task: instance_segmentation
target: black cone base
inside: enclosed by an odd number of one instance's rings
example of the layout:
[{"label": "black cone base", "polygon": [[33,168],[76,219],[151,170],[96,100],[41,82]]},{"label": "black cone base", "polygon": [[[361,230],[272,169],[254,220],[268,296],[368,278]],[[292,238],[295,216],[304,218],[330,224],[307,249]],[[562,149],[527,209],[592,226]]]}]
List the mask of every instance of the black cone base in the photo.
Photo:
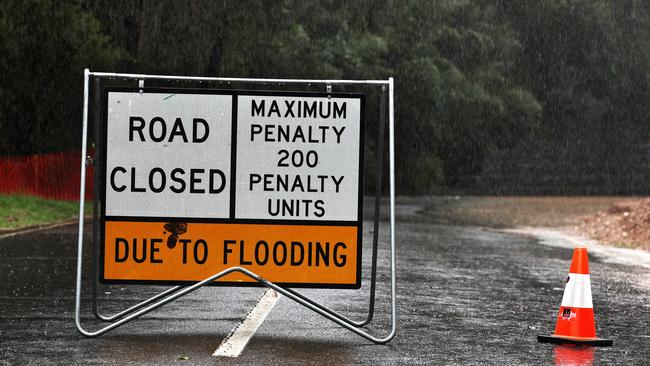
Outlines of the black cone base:
[{"label": "black cone base", "polygon": [[582,339],[568,338],[556,336],[550,336],[538,335],[537,340],[542,343],[565,344],[577,344],[581,345],[604,346],[613,346],[613,340],[609,339]]}]

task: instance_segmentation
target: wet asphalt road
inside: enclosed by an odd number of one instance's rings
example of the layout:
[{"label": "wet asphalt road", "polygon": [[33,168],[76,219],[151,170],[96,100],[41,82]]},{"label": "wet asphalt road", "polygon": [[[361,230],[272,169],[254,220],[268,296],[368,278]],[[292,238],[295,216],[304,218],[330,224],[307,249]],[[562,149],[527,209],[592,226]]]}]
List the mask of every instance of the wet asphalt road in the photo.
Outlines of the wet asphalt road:
[{"label": "wet asphalt road", "polygon": [[[237,359],[217,358],[210,356],[230,331],[247,313],[265,290],[258,288],[230,288],[214,287],[202,289],[98,338],[86,340],[76,332],[73,321],[77,231],[74,225],[0,239],[0,365],[29,364],[152,364],[263,364],[267,365],[288,364],[359,364],[564,365],[650,365],[650,272],[647,268],[607,263],[592,255],[589,260],[598,334],[615,340],[612,348],[575,348],[536,343],[536,334],[551,334],[571,259],[571,250],[542,245],[533,239],[479,228],[434,225],[416,214],[417,205],[398,206],[398,334],[392,342],[384,346],[374,345],[285,298],[280,300],[241,355]],[[367,244],[364,253],[364,284],[361,290],[301,290],[353,318],[362,318],[367,310],[369,248]],[[380,225],[379,297],[375,320],[368,329],[382,336],[389,328],[388,265],[388,224]],[[101,288],[101,310],[108,315],[165,287],[115,285]],[[83,322],[88,329],[96,329],[101,324],[91,315],[89,297],[85,295]],[[364,222],[364,242],[371,243],[371,222]]]}]

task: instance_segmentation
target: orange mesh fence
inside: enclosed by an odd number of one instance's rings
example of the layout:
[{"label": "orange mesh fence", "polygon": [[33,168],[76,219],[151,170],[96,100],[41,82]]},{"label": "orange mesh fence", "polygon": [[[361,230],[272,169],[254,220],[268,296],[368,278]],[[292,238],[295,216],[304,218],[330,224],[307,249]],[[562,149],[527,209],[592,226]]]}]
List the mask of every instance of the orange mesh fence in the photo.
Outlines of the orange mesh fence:
[{"label": "orange mesh fence", "polygon": [[[69,151],[56,153],[21,156],[0,157],[0,194],[23,194],[34,195],[49,199],[64,200],[78,200],[80,183],[80,152]],[[86,199],[92,199],[93,183],[93,169],[90,165],[87,170],[86,181]]]}]

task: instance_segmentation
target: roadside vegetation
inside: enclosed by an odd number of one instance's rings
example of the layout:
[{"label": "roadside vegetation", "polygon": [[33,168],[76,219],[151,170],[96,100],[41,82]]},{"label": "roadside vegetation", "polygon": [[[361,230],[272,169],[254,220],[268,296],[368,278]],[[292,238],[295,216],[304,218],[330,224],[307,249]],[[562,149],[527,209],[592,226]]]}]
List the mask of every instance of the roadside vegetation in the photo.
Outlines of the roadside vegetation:
[{"label": "roadside vegetation", "polygon": [[79,203],[71,201],[62,201],[50,200],[32,196],[20,195],[0,195],[0,232],[13,230],[26,227],[42,225],[74,219],[78,217]]}]

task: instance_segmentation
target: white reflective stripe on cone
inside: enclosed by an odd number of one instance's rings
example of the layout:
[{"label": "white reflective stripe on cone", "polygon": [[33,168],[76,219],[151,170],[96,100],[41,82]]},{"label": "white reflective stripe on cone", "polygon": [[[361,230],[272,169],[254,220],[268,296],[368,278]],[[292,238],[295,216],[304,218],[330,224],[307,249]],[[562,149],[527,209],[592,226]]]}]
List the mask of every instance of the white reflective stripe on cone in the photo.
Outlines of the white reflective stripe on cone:
[{"label": "white reflective stripe on cone", "polygon": [[593,308],[590,281],[590,275],[586,274],[578,274],[570,273],[568,282],[566,284],[561,306],[568,307]]}]

